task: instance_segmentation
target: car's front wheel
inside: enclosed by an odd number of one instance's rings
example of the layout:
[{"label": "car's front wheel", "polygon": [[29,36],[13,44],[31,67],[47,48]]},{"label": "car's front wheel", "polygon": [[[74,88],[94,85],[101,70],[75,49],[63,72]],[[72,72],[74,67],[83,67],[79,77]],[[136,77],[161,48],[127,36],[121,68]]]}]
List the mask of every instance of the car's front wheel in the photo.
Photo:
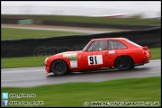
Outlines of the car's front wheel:
[{"label": "car's front wheel", "polygon": [[117,67],[118,69],[123,71],[131,69],[133,66],[133,62],[131,58],[127,56],[120,56],[122,57],[118,57],[115,62],[116,69]]},{"label": "car's front wheel", "polygon": [[57,60],[53,62],[51,66],[51,69],[55,76],[56,75],[64,75],[68,70],[67,64],[62,60]]}]

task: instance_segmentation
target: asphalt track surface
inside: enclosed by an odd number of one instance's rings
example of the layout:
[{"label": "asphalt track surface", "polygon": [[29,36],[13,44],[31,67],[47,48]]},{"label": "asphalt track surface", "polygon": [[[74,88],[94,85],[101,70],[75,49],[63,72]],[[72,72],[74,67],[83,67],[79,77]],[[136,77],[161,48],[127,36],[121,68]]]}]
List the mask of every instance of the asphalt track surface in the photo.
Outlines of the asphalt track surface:
[{"label": "asphalt track surface", "polygon": [[25,29],[38,30],[48,30],[52,31],[50,30],[55,31],[60,31],[73,32],[86,33],[94,34],[97,33],[106,33],[111,32],[113,31],[108,31],[102,30],[98,31],[94,30],[83,30],[75,29],[71,30],[73,29],[69,29],[65,28],[67,29],[63,28],[48,28],[34,27],[20,27],[6,26],[2,26],[0,27],[7,28],[14,28]]},{"label": "asphalt track surface", "polygon": [[15,28],[24,29],[39,30],[46,30],[59,31],[74,32],[84,33],[91,34],[102,33],[117,32],[125,31],[129,31],[131,30],[123,29],[107,28],[93,28],[85,27],[87,28],[82,27],[78,27],[66,26],[60,26],[52,25],[54,26],[44,25],[38,25],[32,24],[28,25],[12,24],[1,24],[1,28]]},{"label": "asphalt track surface", "polygon": [[1,86],[4,87],[31,87],[43,85],[52,84],[56,84],[74,82],[97,82],[102,81],[119,79],[132,78],[146,77],[157,76],[161,76],[161,59],[159,60],[151,60],[150,63],[140,66],[136,67],[132,70],[126,71],[119,71],[115,69],[103,70],[94,71],[80,72],[72,73],[67,75],[61,76],[56,76],[52,73],[46,74],[45,73],[44,67],[23,68],[2,69],[1,70]]}]

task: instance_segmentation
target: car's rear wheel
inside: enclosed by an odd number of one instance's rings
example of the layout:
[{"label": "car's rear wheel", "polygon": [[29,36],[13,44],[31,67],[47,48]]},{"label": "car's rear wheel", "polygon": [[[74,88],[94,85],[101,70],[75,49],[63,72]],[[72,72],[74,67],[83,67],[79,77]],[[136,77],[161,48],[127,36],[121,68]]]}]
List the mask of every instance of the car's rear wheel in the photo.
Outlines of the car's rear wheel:
[{"label": "car's rear wheel", "polygon": [[118,68],[118,69],[123,71],[131,69],[133,66],[133,62],[131,58],[127,56],[120,56],[122,57],[118,57],[115,62],[115,67]]},{"label": "car's rear wheel", "polygon": [[51,66],[51,69],[55,76],[56,75],[64,75],[68,70],[67,64],[62,60],[57,60],[53,62]]}]

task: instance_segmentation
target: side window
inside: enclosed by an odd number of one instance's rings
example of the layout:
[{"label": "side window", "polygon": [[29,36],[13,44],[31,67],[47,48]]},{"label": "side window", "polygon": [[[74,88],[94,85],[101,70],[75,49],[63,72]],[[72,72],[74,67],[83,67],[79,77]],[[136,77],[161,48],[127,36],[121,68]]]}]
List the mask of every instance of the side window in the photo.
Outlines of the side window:
[{"label": "side window", "polygon": [[127,48],[122,42],[114,40],[110,40],[112,41],[108,41],[108,49],[111,50],[118,49],[122,49]]},{"label": "side window", "polygon": [[88,51],[92,51],[94,49],[92,48],[96,45],[93,45],[96,43],[94,42],[93,42],[88,49]]},{"label": "side window", "polygon": [[117,49],[117,46],[116,41],[108,41],[108,49],[110,50]]},{"label": "side window", "polygon": [[122,49],[127,48],[122,42],[118,41],[117,40],[118,44],[118,48]]},{"label": "side window", "polygon": [[106,42],[107,41],[95,41],[95,43],[94,41],[88,49],[88,51],[95,51],[102,50],[106,50],[106,45],[107,47]]}]

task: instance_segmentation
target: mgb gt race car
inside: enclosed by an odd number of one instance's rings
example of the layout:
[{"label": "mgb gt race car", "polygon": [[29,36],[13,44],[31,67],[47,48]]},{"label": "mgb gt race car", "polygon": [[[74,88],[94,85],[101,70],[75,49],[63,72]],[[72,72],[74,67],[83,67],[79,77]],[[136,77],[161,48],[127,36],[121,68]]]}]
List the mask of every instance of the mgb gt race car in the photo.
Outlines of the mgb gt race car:
[{"label": "mgb gt race car", "polygon": [[45,66],[46,74],[53,72],[55,76],[56,75],[64,75],[65,73],[79,71],[91,70],[95,70],[105,68],[116,68],[123,71],[129,70],[134,68],[134,66],[143,65],[147,62],[148,64],[151,57],[151,53],[147,46],[141,46],[125,38],[99,38],[97,39],[93,39],[80,51],[69,51],[57,54],[54,55],[46,58],[45,61]]}]

